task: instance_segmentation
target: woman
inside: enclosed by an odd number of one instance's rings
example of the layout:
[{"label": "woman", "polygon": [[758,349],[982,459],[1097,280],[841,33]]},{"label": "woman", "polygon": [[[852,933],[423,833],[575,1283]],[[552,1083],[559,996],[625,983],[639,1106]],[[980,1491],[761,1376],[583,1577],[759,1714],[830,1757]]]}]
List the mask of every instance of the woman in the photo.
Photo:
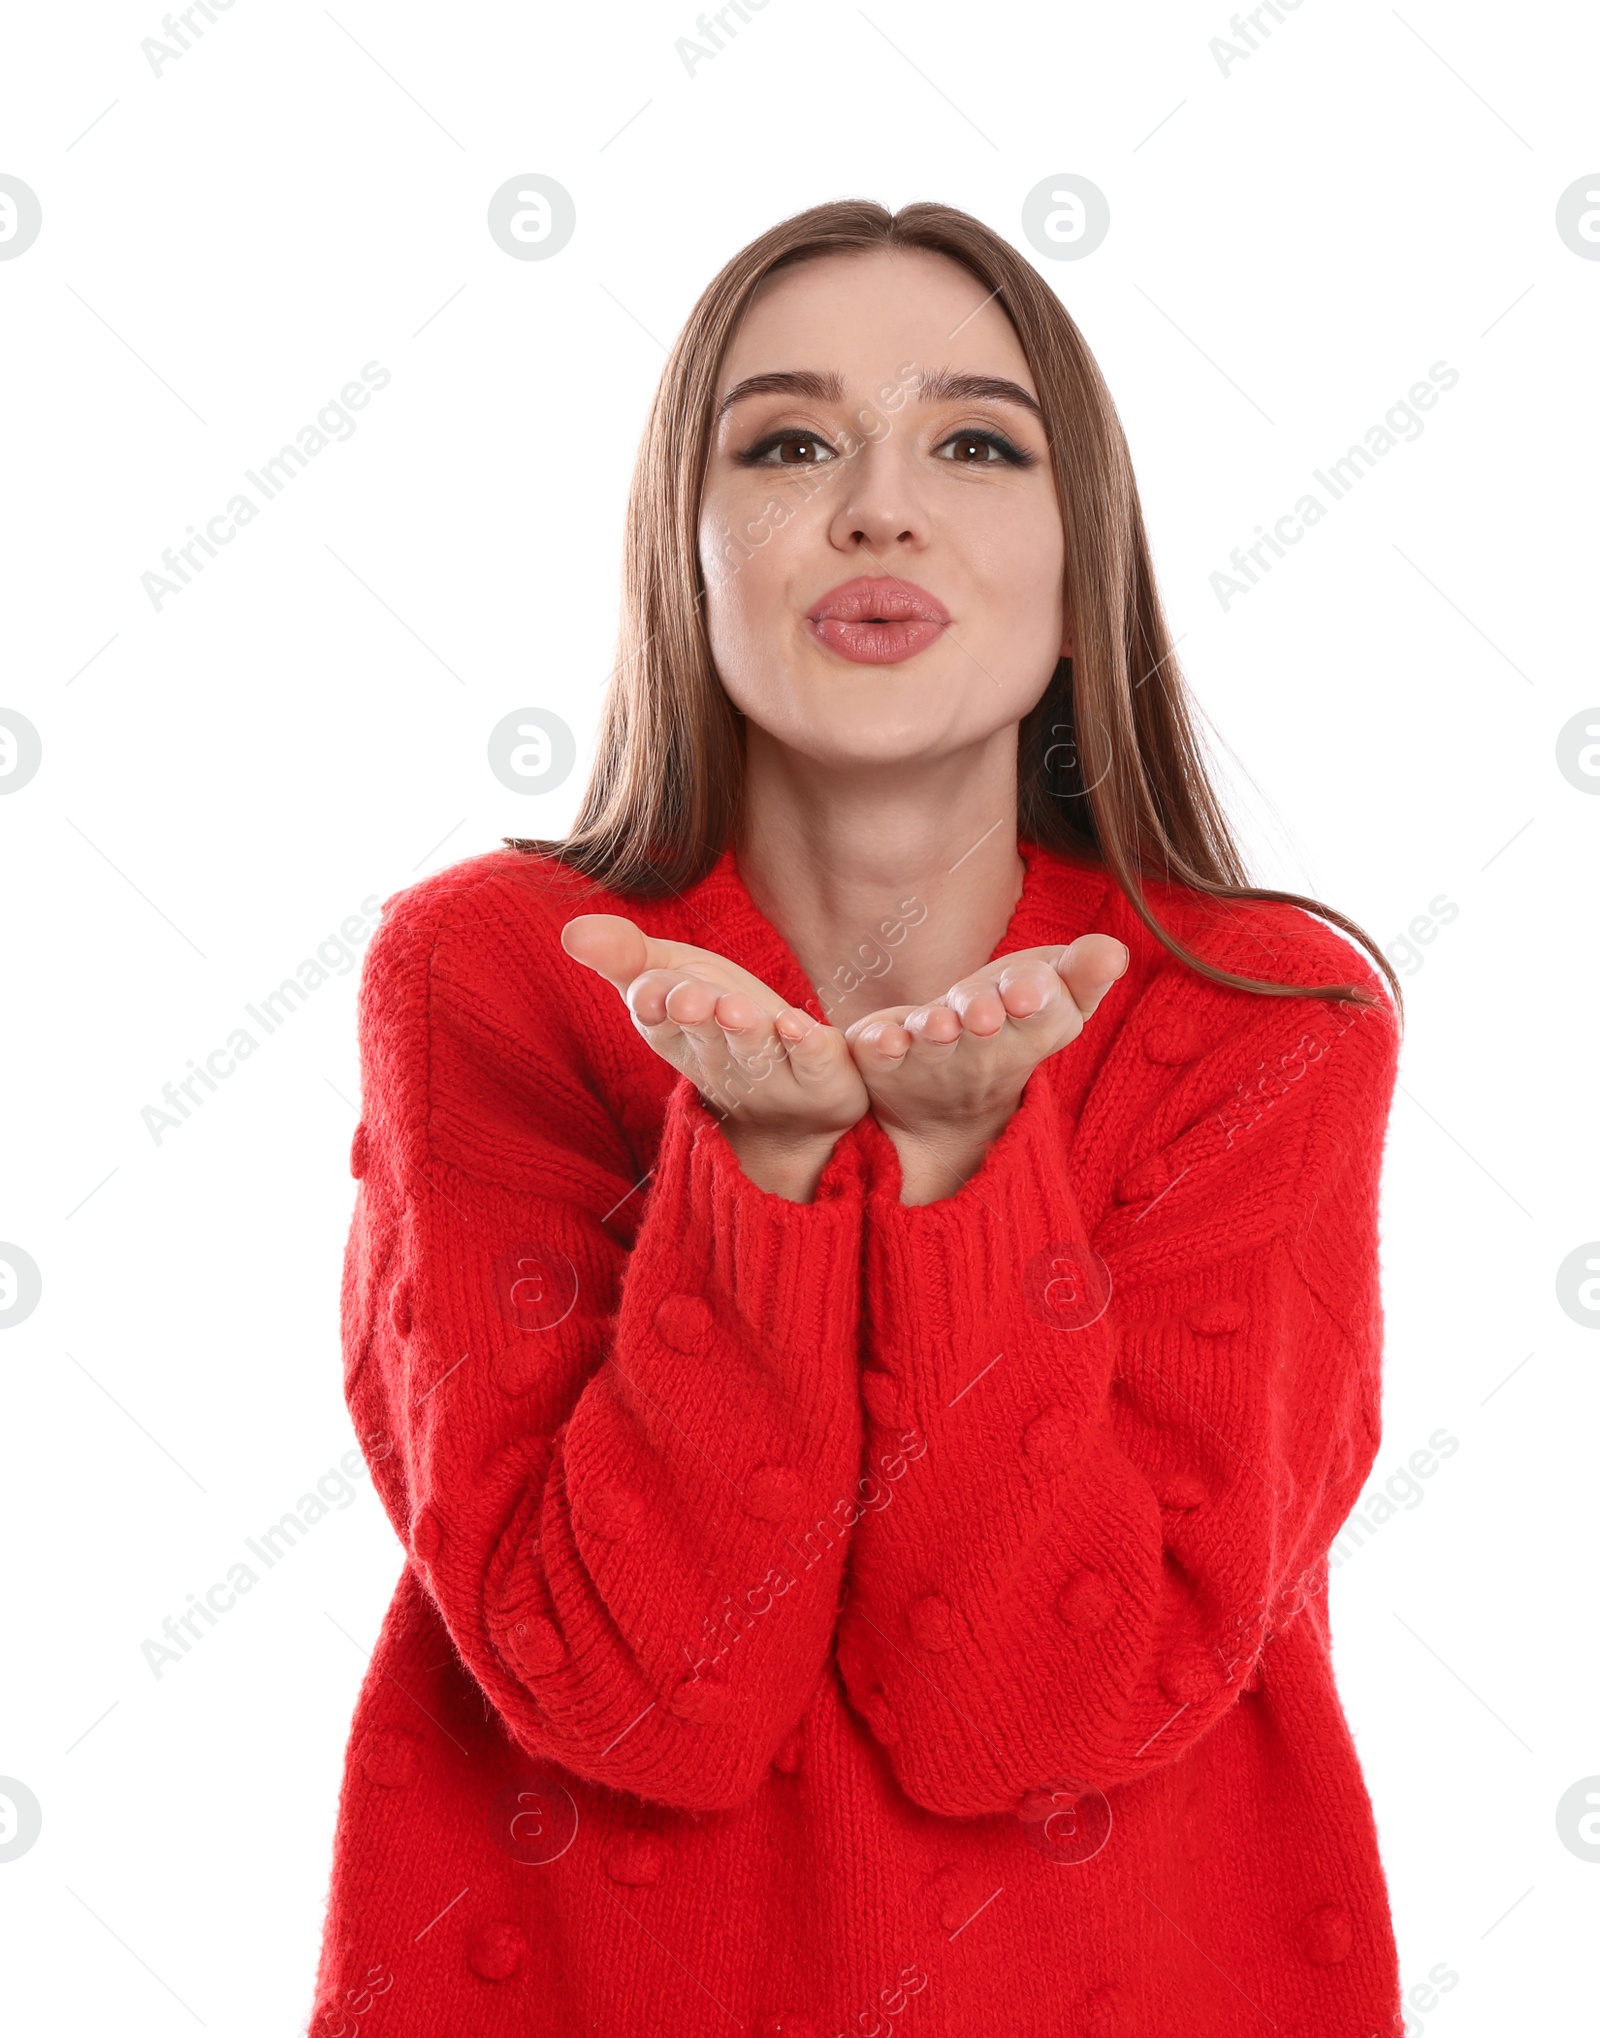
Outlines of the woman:
[{"label": "woman", "polygon": [[1192,736],[1115,411],[1074,323],[1024,260],[959,211],[823,205],[759,237],[705,291],[667,365],[639,461],[629,521],[624,642],[585,804],[564,843],[511,842],[391,899],[363,984],[364,1113],[344,1296],[348,1399],[408,1562],[360,1697],[347,1764],[314,2031],[322,2038],[599,2032],[1147,2037],[1389,2032],[1398,2002],[1397,1964],[1371,1810],[1328,1664],[1327,1553],[1377,1450],[1381,1327],[1375,1211],[1398,1028],[1379,976],[1313,900],[1249,889]]}]

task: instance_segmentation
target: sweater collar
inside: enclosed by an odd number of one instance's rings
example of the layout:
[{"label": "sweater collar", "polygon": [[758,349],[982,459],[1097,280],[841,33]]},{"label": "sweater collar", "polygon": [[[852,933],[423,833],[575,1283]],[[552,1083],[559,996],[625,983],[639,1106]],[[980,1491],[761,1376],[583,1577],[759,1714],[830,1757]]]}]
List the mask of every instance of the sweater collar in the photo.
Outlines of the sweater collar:
[{"label": "sweater collar", "polygon": [[[820,1020],[825,1013],[787,940],[757,907],[743,880],[734,848],[730,843],[701,881],[655,909],[653,931],[724,955],[763,980],[782,997]],[[1066,943],[1095,928],[1105,906],[1111,881],[1100,866],[1064,855],[1022,836],[1016,845],[1025,865],[1022,889],[1004,932],[989,961],[1021,949]]]}]

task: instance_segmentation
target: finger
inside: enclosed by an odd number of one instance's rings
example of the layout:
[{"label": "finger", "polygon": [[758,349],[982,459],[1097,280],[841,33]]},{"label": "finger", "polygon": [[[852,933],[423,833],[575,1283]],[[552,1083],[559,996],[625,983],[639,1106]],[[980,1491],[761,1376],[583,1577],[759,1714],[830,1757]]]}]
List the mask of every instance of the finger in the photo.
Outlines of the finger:
[{"label": "finger", "polygon": [[748,994],[741,991],[723,989],[717,996],[715,1006],[717,1020],[726,1032],[742,1034],[771,1026],[772,1015],[767,1014]]},{"label": "finger", "polygon": [[846,1029],[845,1038],[858,1065],[869,1082],[874,1074],[898,1067],[912,1048],[912,1037],[899,1017],[893,1011],[866,1016]]},{"label": "finger", "polygon": [[1091,1017],[1106,993],[1127,969],[1131,957],[1126,945],[1114,937],[1096,933],[1080,937],[1066,948],[1055,967],[1085,1019]]},{"label": "finger", "polygon": [[988,1037],[1000,1031],[1007,1019],[1006,1009],[992,976],[986,974],[965,980],[946,993],[943,1002],[957,1013],[965,1030],[981,1037]]},{"label": "finger", "polygon": [[951,989],[943,999],[960,1014],[966,1031],[988,1037],[1000,1031],[1009,1020],[1020,1021],[1036,1016],[1061,995],[1061,982],[1052,967],[1061,950],[1029,950],[998,958]]},{"label": "finger", "polygon": [[802,1083],[812,1083],[833,1077],[837,1072],[841,1058],[848,1060],[850,1052],[845,1036],[836,1028],[815,1020],[808,1014],[794,1007],[785,1007],[774,1021],[778,1041],[797,1080]]},{"label": "finger", "polygon": [[[792,1049],[809,1041],[813,1033],[819,1030],[819,1023],[802,1010],[792,1007],[783,1007],[775,1017],[775,1026],[786,1046]],[[836,1030],[830,1027],[822,1030],[830,1032]]]},{"label": "finger", "polygon": [[781,1068],[798,1084],[816,1089],[826,1085],[836,1089],[843,1074],[860,1083],[842,1033],[796,1008],[780,1005],[777,1014],[770,1019],[763,1009],[741,993],[725,993],[716,1000],[715,1015],[729,1058],[721,1080],[721,1100],[730,1111],[750,1098],[754,1087]]},{"label": "finger", "polygon": [[584,914],[569,920],[560,931],[563,948],[578,962],[602,975],[622,992],[649,967],[648,938],[632,921],[615,914]]},{"label": "finger", "polygon": [[1007,1018],[1007,1030],[1034,1039],[1043,1035],[1060,1035],[1065,1024],[1074,1036],[1085,1021],[1052,962],[1041,956],[1028,956],[1001,971],[995,985]]},{"label": "finger", "polygon": [[694,1046],[701,1065],[702,1077],[724,1110],[734,1110],[748,1098],[755,1084],[769,1077],[782,1058],[781,1047],[767,1014],[744,994],[724,992],[698,978],[685,977],[666,994],[667,1015]]},{"label": "finger", "polygon": [[649,935],[623,915],[587,914],[574,917],[562,927],[562,946],[576,960],[606,977],[625,996],[634,979],[649,970],[696,974],[708,980],[719,979],[722,988],[741,988],[771,1013],[783,1004],[759,979],[725,957],[689,944]]},{"label": "finger", "polygon": [[1018,1024],[1043,1017],[1067,995],[1061,978],[1054,967],[1040,958],[1032,958],[1005,968],[997,979],[996,989],[1009,1019]]},{"label": "finger", "polygon": [[[623,989],[624,999],[637,1024],[651,1028],[680,1023],[667,1010],[667,997],[677,987],[692,980],[685,971],[659,968],[646,970],[627,983]],[[702,983],[708,1010],[716,995],[715,990]]]},{"label": "finger", "polygon": [[651,969],[635,980],[625,996],[636,1025],[654,1049],[670,1056],[671,1042],[679,1037],[688,1041],[698,1061],[709,1071],[719,1073],[731,1065],[724,1036],[713,1015],[719,989],[683,972]]},{"label": "finger", "polygon": [[904,1029],[912,1038],[914,1049],[920,1052],[952,1048],[960,1039],[964,1030],[964,1016],[950,1004],[943,1001],[916,1009],[903,1020]]},{"label": "finger", "polygon": [[762,1080],[785,1058],[786,1046],[777,1033],[772,1018],[743,992],[725,992],[715,999],[713,1015],[721,1031],[728,1054],[741,1073],[751,1080]]},{"label": "finger", "polygon": [[695,1079],[704,1092],[726,1111],[741,1101],[737,1063],[725,1033],[716,1016],[721,987],[684,973],[667,990],[664,1000],[665,1017],[691,1045],[700,1070]]},{"label": "finger", "polygon": [[724,1045],[723,1033],[714,1016],[720,989],[693,976],[683,975],[665,993],[664,1004],[666,1017],[703,1046],[720,1050]]},{"label": "finger", "polygon": [[761,1055],[803,1060],[811,1068],[833,1061],[844,1040],[835,1028],[819,1022],[799,1008],[780,1004],[771,1015],[745,992],[723,993],[716,1002],[716,1018],[740,1056],[753,1051]]}]

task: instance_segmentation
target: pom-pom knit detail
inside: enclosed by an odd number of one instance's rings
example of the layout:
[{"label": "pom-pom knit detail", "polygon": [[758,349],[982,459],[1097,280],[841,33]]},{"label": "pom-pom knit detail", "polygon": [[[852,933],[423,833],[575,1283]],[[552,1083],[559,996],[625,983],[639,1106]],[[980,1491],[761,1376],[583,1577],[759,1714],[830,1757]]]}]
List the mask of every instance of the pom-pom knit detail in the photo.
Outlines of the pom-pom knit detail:
[{"label": "pom-pom knit detail", "polygon": [[1362,983],[1375,1002],[1251,996],[1178,965],[1098,868],[1024,843],[1025,885],[997,954],[1103,931],[1128,943],[1132,961],[1078,1041],[1042,1064],[973,1176],[931,1204],[904,1205],[896,1150],[870,1115],[839,1141],[809,1204],[771,1195],[746,1178],[714,1112],[640,1040],[618,996],[560,948],[567,918],[604,910],[729,957],[820,1018],[797,959],[750,899],[731,850],[686,894],[641,906],[539,858],[495,851],[389,899],[361,981],[363,1092],[342,1300],[346,1397],[397,1540],[400,1578],[355,1709],[340,1803],[312,2038],[742,2031],[791,2038],[894,2027],[908,2038],[1155,2038],[1389,2031],[1399,2005],[1395,1950],[1371,1809],[1330,1670],[1325,1559],[1377,1453],[1381,1342],[1376,1199],[1397,1055],[1395,1017],[1357,950],[1298,909],[1145,887],[1158,920],[1224,968],[1295,984]]}]

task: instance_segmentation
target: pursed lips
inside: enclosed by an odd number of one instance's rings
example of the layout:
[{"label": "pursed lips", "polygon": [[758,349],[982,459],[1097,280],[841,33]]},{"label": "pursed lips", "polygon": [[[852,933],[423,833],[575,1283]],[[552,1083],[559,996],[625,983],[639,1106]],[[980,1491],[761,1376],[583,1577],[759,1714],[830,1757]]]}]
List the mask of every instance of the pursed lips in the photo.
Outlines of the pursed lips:
[{"label": "pursed lips", "polygon": [[862,576],[831,589],[808,612],[806,623],[814,638],[830,650],[854,663],[891,664],[903,662],[936,641],[950,624],[949,613],[937,597],[916,584],[889,576]]}]

